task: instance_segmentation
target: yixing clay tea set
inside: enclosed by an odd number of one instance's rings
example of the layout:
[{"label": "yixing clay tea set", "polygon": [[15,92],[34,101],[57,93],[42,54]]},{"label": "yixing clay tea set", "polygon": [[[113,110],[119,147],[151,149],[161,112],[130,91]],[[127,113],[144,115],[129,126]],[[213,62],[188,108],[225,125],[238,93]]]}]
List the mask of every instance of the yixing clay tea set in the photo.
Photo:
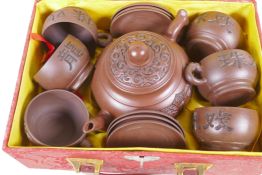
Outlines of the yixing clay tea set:
[{"label": "yixing clay tea set", "polygon": [[[34,145],[53,146],[76,146],[93,147],[87,138],[88,134],[102,130],[107,131],[107,137],[104,142],[104,147],[132,147],[187,148],[185,131],[176,118],[191,99],[192,91],[192,84],[196,86],[200,95],[214,107],[203,107],[195,109],[192,118],[192,130],[201,150],[249,150],[259,136],[260,128],[260,120],[257,111],[250,109],[238,107],[252,100],[256,95],[256,88],[258,73],[255,61],[248,52],[238,49],[243,41],[243,33],[237,21],[230,16],[221,12],[211,11],[201,14],[189,23],[187,11],[180,9],[175,16],[166,9],[158,5],[150,3],[137,3],[125,7],[116,12],[111,20],[110,33],[101,33],[92,19],[84,10],[74,7],[67,7],[51,13],[45,20],[42,31],[43,37],[56,47],[55,51],[34,76],[34,80],[46,91],[33,98],[26,108],[24,121],[25,131],[29,139]],[[94,99],[100,109],[99,113],[91,119],[83,100],[73,93],[83,84],[87,78],[93,76],[90,85]],[[105,47],[100,54],[96,63],[92,61],[97,47]],[[179,46],[180,40],[185,45]],[[189,64],[189,60],[196,61]]]}]

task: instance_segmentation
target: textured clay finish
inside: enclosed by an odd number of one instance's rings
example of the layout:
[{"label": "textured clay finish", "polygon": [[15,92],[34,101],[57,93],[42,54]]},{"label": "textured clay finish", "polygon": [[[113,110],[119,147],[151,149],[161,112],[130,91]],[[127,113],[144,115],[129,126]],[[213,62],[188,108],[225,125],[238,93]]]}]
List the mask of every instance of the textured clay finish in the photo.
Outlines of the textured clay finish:
[{"label": "textured clay finish", "polygon": [[239,24],[235,19],[228,15],[220,12],[214,11],[210,11],[202,14],[197,17],[191,24],[188,31],[187,36],[187,52],[192,59],[200,61],[203,58],[209,55],[218,51],[229,49],[234,49],[238,47],[241,42],[242,38],[242,30]]},{"label": "textured clay finish", "polygon": [[148,3],[140,3],[138,4],[133,4],[128,6],[121,9],[113,16],[111,24],[110,29],[111,34],[115,37],[118,37],[130,32],[137,31],[149,31],[161,34],[165,34],[167,26],[172,22],[173,18],[174,18],[172,14],[165,9],[154,4]]},{"label": "textured clay finish", "polygon": [[[23,55],[16,87],[8,121],[3,146],[4,151],[28,168],[36,168],[55,169],[72,171],[73,169],[72,165],[66,160],[71,157],[75,157],[84,159],[88,158],[93,159],[103,160],[104,163],[101,170],[100,174],[115,174],[119,173],[126,174],[175,174],[174,165],[183,162],[188,162],[209,163],[213,165],[206,173],[206,175],[219,175],[223,174],[228,175],[239,175],[243,174],[256,175],[261,174],[262,164],[262,154],[249,152],[245,156],[235,153],[228,155],[222,154],[208,154],[205,152],[185,152],[181,153],[178,149],[168,153],[167,152],[155,150],[156,151],[134,150],[130,151],[124,150],[118,151],[104,150],[102,151],[98,149],[96,150],[70,149],[62,148],[58,149],[50,147],[51,148],[45,148],[41,147],[35,148],[22,146],[16,147],[10,146],[11,134],[17,103],[22,76],[25,62],[26,62],[27,49],[29,44],[29,40],[27,40],[25,46],[25,51]],[[157,160],[145,162],[143,158],[150,158],[152,157],[159,158]],[[126,159],[127,156],[137,158],[137,161]],[[29,30],[30,33],[34,20],[31,20]],[[94,172],[93,168],[85,169],[90,173]],[[34,19],[36,4],[34,7],[32,19]],[[257,24],[259,24],[258,17],[257,20]],[[141,169],[141,163],[144,163],[142,167]],[[224,5],[221,2],[221,7]],[[257,14],[257,9],[255,13]]]},{"label": "textured clay finish", "polygon": [[107,136],[106,145],[108,147],[145,147],[166,148],[186,148],[185,140],[182,134],[178,132],[175,128],[163,122],[152,120],[136,120],[134,121],[130,121],[121,125],[114,129],[108,137]]},{"label": "textured clay finish", "polygon": [[126,34],[116,40],[105,49],[98,61],[91,86],[95,99],[102,110],[107,112],[116,117],[131,111],[139,109],[150,109],[164,112],[172,116],[176,116],[181,109],[187,102],[190,98],[191,94],[191,86],[187,84],[183,78],[183,69],[188,59],[187,56],[181,47],[175,43],[177,37],[181,29],[188,23],[187,12],[180,9],[176,18],[170,25],[165,37],[155,33],[146,31],[139,31]]},{"label": "textured clay finish", "polygon": [[190,63],[186,69],[186,79],[191,83],[197,86],[200,93],[203,97],[209,101],[214,105],[238,106],[243,104],[253,99],[256,94],[255,87],[257,83],[257,68],[256,64],[254,60],[249,53],[243,50],[235,49],[231,49],[229,50],[221,51],[210,55],[199,62],[201,63]]},{"label": "textured clay finish", "polygon": [[248,109],[235,107],[203,107],[195,110],[193,118],[193,132],[200,144],[200,148],[204,150],[228,150],[226,151],[235,150],[244,150],[248,151],[252,145],[259,135],[260,131],[260,122],[258,114],[255,110]]},{"label": "textured clay finish", "polygon": [[53,89],[58,89],[77,90],[89,75],[93,68],[93,64],[90,61],[90,57],[87,49],[83,43],[72,35],[68,35],[62,43],[56,50],[50,58],[36,74],[33,79],[40,84],[43,88],[48,90]]},{"label": "textured clay finish", "polygon": [[154,3],[148,2],[140,2],[136,3],[133,3],[124,7],[123,7],[114,14],[116,15],[113,15],[112,19],[116,16],[123,13],[124,12],[133,9],[131,10],[135,9],[144,8],[150,9],[150,8],[158,11],[162,13],[163,13],[171,18],[173,18],[173,14],[171,13],[165,8],[164,7]]},{"label": "textured clay finish", "polygon": [[31,101],[27,107],[25,114],[24,124],[26,133],[30,141],[37,145],[52,146],[73,146],[79,144],[83,142],[87,143],[88,142],[85,138],[85,134],[82,130],[83,125],[88,121],[89,115],[84,103],[83,104],[82,100],[72,93],[65,90],[52,90],[41,93],[37,96]]},{"label": "textured clay finish", "polygon": [[182,128],[177,120],[172,117],[161,112],[150,110],[135,110],[137,111],[130,112],[119,117],[113,120],[110,124],[107,130],[107,133],[110,134],[114,129],[115,128],[124,123],[132,121],[144,120],[159,121],[166,123],[172,126],[178,130],[184,137],[185,135],[185,134]]},{"label": "textured clay finish", "polygon": [[[96,43],[103,46],[111,41],[111,36],[104,33],[98,34],[96,24],[92,19],[83,9],[76,7],[65,7],[54,12],[49,15],[46,19],[43,26],[42,34],[46,39],[57,47],[58,47],[67,36],[69,34],[73,35],[84,43],[88,49],[91,56],[95,54]],[[99,38],[100,34],[103,39],[101,41]]]}]

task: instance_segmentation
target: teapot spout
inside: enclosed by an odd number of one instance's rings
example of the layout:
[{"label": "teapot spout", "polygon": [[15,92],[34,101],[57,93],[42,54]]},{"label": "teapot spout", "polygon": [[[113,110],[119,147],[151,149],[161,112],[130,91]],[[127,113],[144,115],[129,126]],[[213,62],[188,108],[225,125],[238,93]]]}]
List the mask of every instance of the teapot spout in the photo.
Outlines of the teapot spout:
[{"label": "teapot spout", "polygon": [[83,127],[83,132],[87,134],[88,133],[95,131],[102,130],[106,130],[109,125],[113,119],[110,113],[109,113],[105,111],[100,111],[97,116],[89,121],[86,122]]},{"label": "teapot spout", "polygon": [[188,14],[186,10],[182,9],[178,11],[176,16],[175,18],[169,26],[167,32],[166,31],[166,35],[172,42],[176,42],[178,37],[180,33],[184,27],[185,26],[189,24]]}]

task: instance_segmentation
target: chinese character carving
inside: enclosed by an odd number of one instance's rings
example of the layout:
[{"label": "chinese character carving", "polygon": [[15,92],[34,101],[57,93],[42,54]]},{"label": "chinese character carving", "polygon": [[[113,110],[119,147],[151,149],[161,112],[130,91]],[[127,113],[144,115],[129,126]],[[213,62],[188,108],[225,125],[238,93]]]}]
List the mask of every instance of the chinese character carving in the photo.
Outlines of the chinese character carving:
[{"label": "chinese character carving", "polygon": [[210,19],[209,18],[208,22],[215,23],[219,24],[218,25],[222,27],[226,27],[226,29],[228,33],[232,33],[232,27],[233,23],[229,16],[218,14],[214,17],[216,18]]},{"label": "chinese character carving", "polygon": [[225,130],[229,132],[233,130],[233,128],[229,126],[229,122],[230,122],[232,116],[231,114],[220,110],[218,113],[206,113],[206,123],[203,127],[203,129],[214,128],[216,130]]},{"label": "chinese character carving", "polygon": [[239,68],[241,68],[246,65],[248,66],[252,66],[254,65],[254,61],[253,60],[249,61],[249,59],[248,59],[242,54],[235,51],[225,54],[219,56],[218,59],[221,63],[221,67],[226,67],[231,66]]},{"label": "chinese character carving", "polygon": [[59,11],[56,13],[52,14],[50,18],[51,18],[52,21],[54,21],[58,18],[66,16],[65,15],[64,11]]},{"label": "chinese character carving", "polygon": [[64,46],[63,50],[62,50],[59,52],[58,57],[59,57],[61,61],[65,61],[68,65],[69,67],[70,72],[73,68],[74,63],[76,63],[80,58],[84,56],[84,52],[82,48],[81,48],[77,45],[73,43],[70,41],[68,41]]},{"label": "chinese character carving", "polygon": [[80,22],[87,23],[85,24],[90,25],[90,21],[91,22],[89,18],[86,18],[86,14],[82,11],[80,10],[74,9],[74,14],[78,21],[79,19]]},{"label": "chinese character carving", "polygon": [[232,33],[232,30],[233,22],[231,18],[229,16],[221,14],[217,14],[213,17],[210,18],[209,14],[205,14],[203,15],[198,17],[197,21],[195,22],[199,23],[204,22],[215,23],[222,27],[225,27],[228,33]]},{"label": "chinese character carving", "polygon": [[60,51],[58,57],[59,57],[61,61],[65,61],[68,65],[69,66],[69,70],[71,71],[73,67],[73,63],[78,61],[77,60],[74,56],[71,55],[70,50],[66,49],[64,49]]},{"label": "chinese character carving", "polygon": [[79,48],[73,44],[72,44],[70,40],[69,42],[65,44],[65,46],[69,51],[70,49],[70,51],[74,56],[78,57],[82,57],[84,54],[83,50],[80,48]]}]

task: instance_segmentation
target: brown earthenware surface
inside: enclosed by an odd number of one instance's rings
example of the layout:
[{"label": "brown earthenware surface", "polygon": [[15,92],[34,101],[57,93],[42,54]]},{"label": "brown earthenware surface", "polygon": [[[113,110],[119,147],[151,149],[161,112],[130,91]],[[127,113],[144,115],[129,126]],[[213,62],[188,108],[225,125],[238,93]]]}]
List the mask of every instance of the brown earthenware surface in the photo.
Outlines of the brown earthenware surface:
[{"label": "brown earthenware surface", "polygon": [[173,16],[166,10],[165,9],[153,6],[145,5],[132,5],[129,7],[125,7],[119,11],[113,16],[111,24],[110,29],[111,34],[115,37],[118,37],[127,33],[135,31],[151,31],[156,33],[163,34],[166,32],[167,28],[168,25],[172,22]]},{"label": "brown earthenware surface", "polygon": [[123,13],[121,12],[129,9],[140,8],[149,8],[157,10],[160,12],[167,14],[167,16],[169,16],[173,18],[173,14],[169,12],[166,8],[163,7],[158,5],[158,4],[153,3],[149,3],[143,2],[144,3],[138,2],[140,3],[134,3],[124,7],[117,11],[113,17],[112,18],[112,19],[117,15],[121,13]]},{"label": "brown earthenware surface", "polygon": [[75,90],[79,88],[80,86],[89,75],[93,67],[92,63],[90,61],[90,57],[86,48],[84,44],[82,44],[80,40],[69,34],[62,43],[56,50],[50,58],[36,74],[33,79],[40,84],[44,89],[62,89]]},{"label": "brown earthenware surface", "polygon": [[127,118],[120,120],[116,122],[115,121],[113,126],[112,124],[112,127],[107,130],[108,135],[117,128],[127,123],[129,123],[135,121],[143,120],[144,121],[152,121],[161,122],[170,126],[171,127],[173,127],[175,129],[182,135],[184,134],[176,124],[169,121],[169,120],[161,118],[162,117],[155,117],[155,116],[153,117],[149,115],[137,115],[133,117],[131,116]]},{"label": "brown earthenware surface", "polygon": [[84,139],[85,135],[82,131],[83,124],[88,121],[89,115],[87,110],[84,104],[81,99],[72,93],[65,90],[50,90],[42,93],[33,98],[28,105],[25,113],[24,124],[26,133],[30,141],[37,145],[52,146],[73,146],[81,143]]},{"label": "brown earthenware surface", "polygon": [[228,15],[221,12],[215,11],[210,11],[202,14],[197,17],[191,24],[188,31],[187,36],[187,52],[192,59],[200,61],[203,58],[211,54],[221,50],[234,49],[238,47],[241,42],[243,33],[241,27],[235,19]]},{"label": "brown earthenware surface", "polygon": [[161,111],[173,117],[177,115],[190,98],[191,94],[191,86],[187,84],[183,77],[183,70],[188,60],[187,56],[181,47],[175,43],[178,35],[185,25],[188,23],[187,12],[183,10],[179,10],[175,19],[168,27],[165,37],[155,33],[147,31],[130,32],[117,39],[104,50],[98,61],[91,85],[92,91],[97,102],[102,111],[107,111],[116,118],[128,112],[141,109],[148,109]]},{"label": "brown earthenware surface", "polygon": [[112,21],[114,20],[120,15],[125,14],[130,12],[128,11],[139,10],[145,10],[154,11],[154,12],[162,14],[166,16],[170,19],[173,20],[174,17],[170,12],[162,10],[162,9],[157,8],[149,6],[134,6],[127,9],[123,10],[122,10],[118,12],[112,17]]},{"label": "brown earthenware surface", "polygon": [[42,33],[42,34],[46,39],[57,47],[58,47],[67,36],[69,34],[73,35],[74,36],[83,42],[87,47],[90,53],[90,55],[94,55],[96,43],[97,41],[97,29],[96,25],[89,15],[83,10],[81,8],[75,7],[66,7],[61,9],[60,9],[50,14],[46,19],[43,26]]},{"label": "brown earthenware surface", "polygon": [[87,122],[85,124],[83,127],[83,132],[85,133],[89,133],[95,131],[106,131],[109,125],[112,121],[113,119],[111,115],[105,112],[102,111],[100,112],[93,118]]},{"label": "brown earthenware surface", "polygon": [[259,136],[260,128],[260,120],[257,112],[254,110],[244,108],[232,107],[205,107],[201,108],[197,108],[194,113],[193,120],[193,132],[200,144],[201,149],[212,150],[228,150],[226,151],[235,150],[247,150],[257,138]]},{"label": "brown earthenware surface", "polygon": [[175,129],[166,124],[161,122],[151,121],[145,121],[141,120],[139,121],[135,121],[127,123],[124,124],[115,129],[108,137],[106,142],[106,146],[109,147],[148,147],[169,148],[184,148],[186,147],[185,140],[179,132]]},{"label": "brown earthenware surface", "polygon": [[108,133],[110,133],[113,129],[122,124],[127,122],[131,121],[146,120],[157,121],[169,124],[169,125],[174,127],[175,128],[183,135],[184,135],[184,131],[180,128],[180,126],[175,123],[173,123],[169,120],[162,117],[153,116],[152,118],[152,116],[143,114],[143,115],[130,116],[115,122],[113,124],[110,129],[109,127],[108,129]]},{"label": "brown earthenware surface", "polygon": [[113,121],[111,123],[108,128],[107,132],[108,132],[109,135],[113,129],[114,128],[118,126],[119,124],[135,120],[151,120],[162,121],[167,123],[174,127],[183,135],[185,135],[183,130],[178,121],[162,112],[149,110],[138,110],[126,114],[122,116],[120,116]]},{"label": "brown earthenware surface", "polygon": [[[188,100],[191,95],[191,87],[187,85],[187,84],[182,77],[183,58],[188,59],[183,51],[173,53],[173,45],[167,45],[169,42],[165,38],[155,37],[156,34],[147,32],[132,32],[121,37],[108,47],[105,53],[100,58],[99,62],[96,66],[96,70],[92,82],[92,87],[93,93],[100,107],[116,116],[120,115],[126,112],[138,109],[156,109],[164,111],[173,116],[175,116],[181,108]],[[149,49],[149,56],[143,61],[144,57],[142,55],[139,59],[135,59],[127,54],[132,53],[133,49],[137,53]],[[141,66],[136,66],[134,61],[140,61]],[[157,104],[166,99],[170,99],[160,105]],[[99,99],[110,99],[110,103]],[[117,107],[117,110],[112,110],[111,105]],[[132,43],[128,43],[129,39],[133,39]],[[163,48],[159,48],[160,44]],[[164,57],[160,57],[161,54]],[[122,107],[124,105],[127,107]]]},{"label": "brown earthenware surface", "polygon": [[[243,50],[235,49],[231,49],[218,52],[210,55],[205,58],[199,63],[190,63],[187,68],[186,73],[186,77],[188,81],[197,86],[199,91],[202,96],[208,100],[214,105],[238,106],[243,104],[253,99],[256,94],[255,89],[257,82],[257,68],[256,64],[254,60],[249,53]],[[201,75],[200,77],[196,77],[195,72]]]},{"label": "brown earthenware surface", "polygon": [[[172,18],[166,14],[164,13],[162,13],[157,10],[149,8],[137,8],[133,9],[128,9],[128,11],[124,11],[121,13],[117,15],[112,19],[111,23],[112,25],[110,26],[114,26],[116,22],[119,22],[117,21],[122,19],[121,18],[126,16],[127,15],[131,15],[132,13],[136,13],[144,11],[145,12],[155,13],[160,15],[161,16],[163,17],[161,18],[167,18],[164,20],[168,20],[169,24],[170,23],[172,22]],[[155,32],[151,30],[161,30],[159,29],[152,29],[148,30],[145,28],[144,30],[143,28],[141,29],[138,28],[137,30],[132,30],[135,31],[150,31]],[[140,26],[136,26],[138,27],[142,27],[141,24]],[[120,36],[124,34],[127,34],[125,33],[121,34]],[[131,17],[132,16],[128,17],[131,18]],[[162,30],[165,31],[165,30],[166,29]],[[151,25],[153,25],[152,23]]]}]

